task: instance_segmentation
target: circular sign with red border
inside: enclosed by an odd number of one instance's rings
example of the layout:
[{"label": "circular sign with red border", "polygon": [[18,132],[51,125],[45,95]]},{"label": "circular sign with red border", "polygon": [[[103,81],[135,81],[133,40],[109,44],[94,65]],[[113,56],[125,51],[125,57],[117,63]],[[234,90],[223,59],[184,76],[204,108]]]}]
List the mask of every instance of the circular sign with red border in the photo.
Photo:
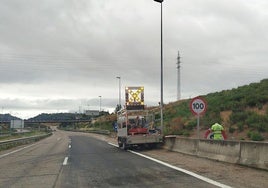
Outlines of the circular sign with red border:
[{"label": "circular sign with red border", "polygon": [[199,97],[196,97],[192,99],[190,103],[190,108],[193,114],[196,115],[203,115],[206,111],[207,107],[207,103],[206,102],[203,98]]}]

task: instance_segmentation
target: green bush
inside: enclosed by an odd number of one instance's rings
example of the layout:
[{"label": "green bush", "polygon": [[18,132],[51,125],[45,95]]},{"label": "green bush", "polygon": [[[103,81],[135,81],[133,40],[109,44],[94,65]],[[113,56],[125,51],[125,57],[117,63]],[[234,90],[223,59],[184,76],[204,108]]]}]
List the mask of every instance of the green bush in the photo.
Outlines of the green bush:
[{"label": "green bush", "polygon": [[205,126],[209,127],[215,123],[216,122],[221,123],[222,121],[222,120],[220,116],[220,111],[216,110],[214,111],[208,111],[202,119],[201,119],[202,121]]},{"label": "green bush", "polygon": [[183,130],[171,130],[173,131],[169,132],[169,134],[176,135],[183,135]]},{"label": "green bush", "polygon": [[186,101],[185,101],[179,104],[176,108],[176,116],[184,117],[188,118],[191,117],[191,113],[189,109],[189,100],[188,100]]},{"label": "green bush", "polygon": [[189,122],[186,127],[187,130],[193,130],[197,125],[195,124],[197,124],[196,120],[193,120]]},{"label": "green bush", "polygon": [[183,136],[189,137],[190,135],[189,131],[185,130],[183,132]]},{"label": "green bush", "polygon": [[247,112],[243,111],[234,111],[230,116],[230,120],[232,124],[235,124],[243,122],[244,123],[248,115]]},{"label": "green bush", "polygon": [[246,119],[245,123],[250,127],[255,127],[252,125],[256,123],[259,122],[260,118],[261,117],[257,114],[252,112],[250,112],[246,118]]},{"label": "green bush", "polygon": [[262,135],[258,132],[254,131],[249,131],[247,135],[248,135],[249,138],[253,141],[263,141],[264,139]]},{"label": "green bush", "polygon": [[262,123],[256,123],[255,126],[259,132],[264,132],[268,131],[268,124]]},{"label": "green bush", "polygon": [[234,133],[236,129],[232,127],[229,128],[229,133]]},{"label": "green bush", "polygon": [[239,131],[242,132],[244,129],[244,123],[242,122],[238,122],[237,125]]},{"label": "green bush", "polygon": [[254,112],[249,112],[249,115],[247,117],[246,121],[245,121],[247,125],[251,128],[256,129],[261,132],[265,132],[268,131],[268,117],[263,115],[260,115]]}]

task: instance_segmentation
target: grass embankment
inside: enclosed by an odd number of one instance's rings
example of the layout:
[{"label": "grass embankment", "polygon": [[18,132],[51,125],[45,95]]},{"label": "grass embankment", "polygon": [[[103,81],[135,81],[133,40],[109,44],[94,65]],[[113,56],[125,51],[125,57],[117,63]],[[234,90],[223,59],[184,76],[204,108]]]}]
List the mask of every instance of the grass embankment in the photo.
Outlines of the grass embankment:
[{"label": "grass embankment", "polygon": [[[250,140],[259,141],[268,140],[268,79],[264,79],[258,83],[254,83],[229,90],[226,90],[219,92],[212,93],[202,96],[207,102],[208,107],[204,116],[200,117],[200,121],[201,137],[203,137],[204,131],[211,127],[211,125],[217,122],[223,125],[228,136],[228,139],[239,140]],[[191,99],[186,99],[163,105],[165,106],[163,110],[164,114],[163,118],[165,130],[164,131],[165,135],[179,135],[187,137],[196,137],[196,127],[197,121],[195,116],[191,113],[189,105]],[[117,120],[115,114],[102,116],[87,127],[89,128],[112,130],[112,123]],[[159,109],[156,107],[151,107],[152,111],[155,115],[155,119],[158,120],[160,119]],[[159,126],[160,122],[156,120],[155,124]]]}]

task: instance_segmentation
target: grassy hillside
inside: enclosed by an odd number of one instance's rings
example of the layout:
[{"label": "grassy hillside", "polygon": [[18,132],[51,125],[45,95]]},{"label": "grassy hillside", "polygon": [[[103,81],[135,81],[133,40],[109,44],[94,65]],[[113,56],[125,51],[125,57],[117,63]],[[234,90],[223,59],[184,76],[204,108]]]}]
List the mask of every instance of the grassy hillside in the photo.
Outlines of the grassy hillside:
[{"label": "grassy hillside", "polygon": [[[217,122],[223,125],[228,135],[228,139],[243,140],[255,140],[257,141],[268,140],[268,79],[264,79],[258,83],[254,83],[229,90],[225,90],[220,92],[211,93],[202,97],[206,100],[208,105],[207,112],[200,119],[201,137],[205,131],[213,124]],[[177,101],[164,105],[164,118],[165,134],[181,135],[188,137],[196,137],[196,117],[193,116],[190,110],[189,104],[191,99]],[[105,116],[109,119],[106,122],[106,118],[102,117],[102,120],[97,122],[94,126],[106,124],[106,127],[110,127],[112,122],[117,117],[113,116]],[[155,112],[156,118],[159,118],[159,109],[156,107],[151,109]],[[159,121],[157,123],[159,126]]]},{"label": "grassy hillside", "polygon": [[[200,123],[201,129],[205,130],[211,126],[215,122],[221,123],[227,131],[229,138],[234,136],[234,139],[249,139],[258,140],[267,139],[268,125],[268,78],[258,83],[254,83],[234,89],[221,91],[222,92],[211,93],[202,97],[207,101],[208,106],[206,114],[201,119]],[[167,105],[165,109],[165,123],[167,127],[167,133],[170,134],[175,133],[187,135],[191,135],[196,125],[196,120],[189,110],[189,105],[190,99],[188,100],[180,101]]]}]

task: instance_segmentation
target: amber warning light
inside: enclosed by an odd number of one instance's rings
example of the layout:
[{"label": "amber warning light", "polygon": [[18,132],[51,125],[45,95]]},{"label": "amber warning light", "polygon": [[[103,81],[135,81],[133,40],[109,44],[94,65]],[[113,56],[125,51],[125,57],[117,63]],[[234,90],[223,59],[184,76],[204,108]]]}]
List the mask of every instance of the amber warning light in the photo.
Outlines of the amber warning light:
[{"label": "amber warning light", "polygon": [[142,86],[139,87],[127,87],[126,86],[125,91],[126,109],[129,110],[139,110],[144,109],[144,87]]}]

